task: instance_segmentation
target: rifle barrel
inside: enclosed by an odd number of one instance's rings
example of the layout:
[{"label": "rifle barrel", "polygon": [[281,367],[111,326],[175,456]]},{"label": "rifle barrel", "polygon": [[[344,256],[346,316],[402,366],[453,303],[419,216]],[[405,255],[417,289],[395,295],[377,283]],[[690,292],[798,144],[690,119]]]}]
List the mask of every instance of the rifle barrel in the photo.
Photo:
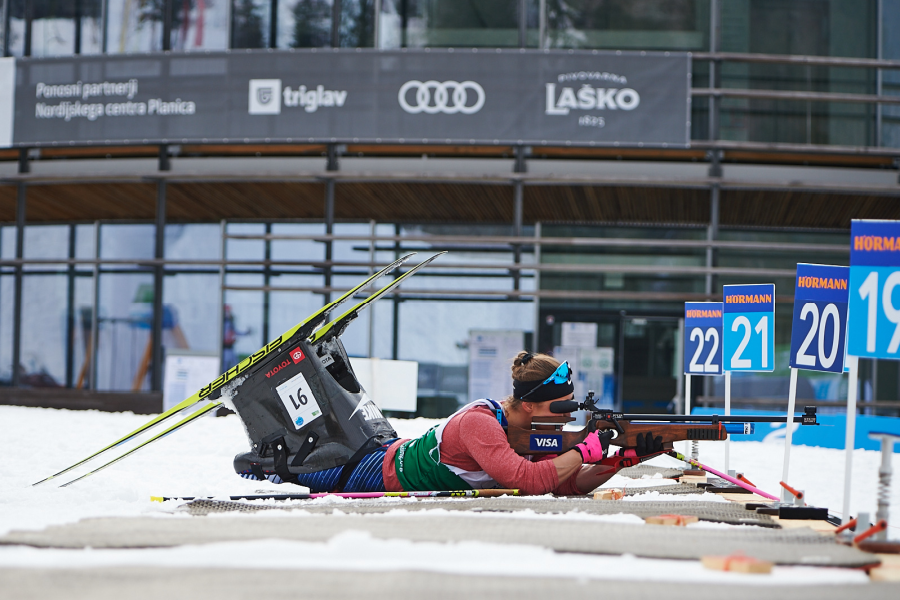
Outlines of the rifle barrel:
[{"label": "rifle barrel", "polygon": [[[736,415],[725,416],[715,415],[679,415],[657,414],[624,414],[615,418],[622,421],[648,421],[653,422],[658,421],[679,422],[710,423],[714,421],[721,422],[770,422],[779,423],[788,421],[786,416]],[[610,416],[594,414],[591,419],[598,420],[610,420]],[[794,416],[794,421],[802,423],[803,413],[799,413]]]}]

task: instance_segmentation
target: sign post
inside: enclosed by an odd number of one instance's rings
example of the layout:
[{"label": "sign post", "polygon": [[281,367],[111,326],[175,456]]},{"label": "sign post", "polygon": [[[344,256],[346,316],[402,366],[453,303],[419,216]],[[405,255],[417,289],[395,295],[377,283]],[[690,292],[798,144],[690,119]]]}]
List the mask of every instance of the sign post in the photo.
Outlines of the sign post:
[{"label": "sign post", "polygon": [[[686,302],[685,307],[683,351],[685,380],[684,393],[684,415],[691,415],[691,375],[712,376],[723,374],[722,347],[723,317],[723,302]],[[691,458],[699,461],[698,444],[695,440],[692,444]],[[684,453],[687,457],[690,442],[686,442]]]},{"label": "sign post", "polygon": [[[791,371],[787,417],[782,481],[788,482],[798,369],[842,373],[845,364],[846,334],[849,268],[841,266],[818,265],[798,263],[796,272],[795,295],[791,337],[790,367]],[[788,502],[788,490],[782,490],[782,501]]]},{"label": "sign post", "polygon": [[850,491],[855,433],[858,370],[858,357],[900,360],[900,289],[900,229],[900,221],[886,221],[854,220],[851,224],[850,272],[848,312],[848,363],[850,368],[845,449],[845,468],[843,522],[849,520]]},{"label": "sign post", "polygon": [[[723,285],[724,316],[723,352],[725,375],[725,414],[730,415],[731,378],[730,374],[734,371],[757,372],[774,370],[774,284],[753,284],[749,285]],[[730,455],[730,442],[726,440],[725,451],[725,471],[728,471]]]}]

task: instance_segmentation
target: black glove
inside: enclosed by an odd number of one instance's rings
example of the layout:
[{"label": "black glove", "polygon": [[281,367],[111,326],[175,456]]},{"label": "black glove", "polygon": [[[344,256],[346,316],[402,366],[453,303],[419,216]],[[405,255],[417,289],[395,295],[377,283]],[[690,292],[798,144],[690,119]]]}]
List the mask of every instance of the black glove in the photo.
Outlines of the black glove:
[{"label": "black glove", "polygon": [[636,437],[636,445],[635,450],[638,457],[642,457],[662,452],[663,448],[662,436],[658,436],[654,437],[652,432],[648,432],[645,434],[638,433]]},{"label": "black glove", "polygon": [[598,437],[601,443],[604,457],[607,455],[611,440],[614,436],[613,430],[606,430],[604,431],[598,432]]}]

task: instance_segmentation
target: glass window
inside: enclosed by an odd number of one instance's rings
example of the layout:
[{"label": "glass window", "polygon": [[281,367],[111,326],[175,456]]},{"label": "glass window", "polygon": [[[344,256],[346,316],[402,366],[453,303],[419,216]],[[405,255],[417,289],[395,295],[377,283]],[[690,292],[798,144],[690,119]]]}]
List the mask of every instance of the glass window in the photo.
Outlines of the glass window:
[{"label": "glass window", "polygon": [[[164,318],[163,342],[166,347],[205,352],[218,352],[219,346],[217,339],[219,334],[218,317],[219,291],[219,274],[179,274],[166,276],[164,286]],[[204,289],[204,293],[196,293]]]},{"label": "glass window", "polygon": [[111,54],[121,53],[148,52],[160,51],[162,47],[163,17],[162,6],[163,0],[107,0],[107,52]]},{"label": "glass window", "polygon": [[138,224],[134,225],[107,225],[101,225],[100,235],[101,241],[100,249],[102,259],[127,259],[154,258],[155,226]]},{"label": "glass window", "polygon": [[8,39],[4,41],[8,46],[8,56],[22,57],[25,53],[25,31],[26,27],[25,12],[25,0],[8,0],[9,3],[7,16],[8,22]]},{"label": "glass window", "polygon": [[15,278],[11,275],[0,276],[0,380],[8,385],[12,378],[12,347],[14,294]]},{"label": "glass window", "polygon": [[[149,359],[150,354],[153,296],[153,277],[149,274],[115,274],[103,273],[100,278],[99,332],[97,359],[98,389],[107,390],[148,390],[152,365]],[[164,334],[164,344],[168,341]]]},{"label": "glass window", "polygon": [[[722,51],[874,58],[876,34],[877,7],[874,1],[861,2],[852,0],[793,0],[789,2],[774,0],[752,0],[748,2],[722,2]],[[725,99],[721,102],[720,135],[722,139],[743,141],[854,145],[871,145],[874,141],[875,105],[776,100]],[[875,94],[875,72],[871,69],[857,69],[745,63],[724,63],[721,72],[721,86],[734,88]]]},{"label": "glass window", "polygon": [[646,0],[639,2],[631,0],[545,0],[546,12],[543,19],[546,28],[544,48],[594,48],[660,50],[704,50],[708,48],[709,14],[709,0]]},{"label": "glass window", "polygon": [[375,20],[375,0],[343,0],[341,5],[340,40],[340,47],[374,47]]},{"label": "glass window", "polygon": [[[77,2],[58,0],[46,0],[33,3],[33,9],[31,56],[49,56],[74,54],[76,43],[76,22],[81,20],[82,3]],[[84,8],[99,8],[99,6],[90,6]]]},{"label": "glass window", "polygon": [[[41,260],[52,259],[67,259],[68,252],[69,227],[65,225],[39,225],[37,226],[26,226],[23,251],[25,259],[37,259]],[[40,265],[25,265],[23,270],[45,270],[62,266],[58,265],[38,264]]]},{"label": "glass window", "polygon": [[[262,291],[238,290],[226,290],[224,310],[223,370],[230,368],[263,346],[263,295]],[[258,287],[263,285],[263,276],[254,274],[227,274],[226,286]]]},{"label": "glass window", "polygon": [[269,43],[271,15],[271,0],[233,0],[232,11],[232,35],[231,48],[261,48],[268,47]]},{"label": "glass window", "polygon": [[281,0],[278,4],[278,24],[277,47],[281,48],[300,47],[326,47],[331,45],[332,0]]},{"label": "glass window", "polygon": [[479,46],[500,47],[518,47],[518,0],[407,0],[405,46],[412,47]]},{"label": "glass window", "polygon": [[[221,226],[217,224],[171,224],[165,226],[165,245],[164,256],[170,260],[218,260],[221,252]],[[189,269],[195,268],[218,271],[218,265],[179,265],[169,267],[176,270]]]},{"label": "glass window", "polygon": [[72,358],[73,372],[72,387],[79,388],[90,388],[90,383],[89,361],[90,357],[89,349],[91,345],[94,286],[93,276],[80,276],[75,279],[74,315],[72,349]]},{"label": "glass window", "polygon": [[67,310],[66,306],[67,282],[65,276],[53,275],[30,275],[23,278],[22,332],[21,343],[20,385],[27,387],[60,387],[65,385],[66,369],[66,328]]},{"label": "glass window", "polygon": [[229,4],[228,0],[173,0],[172,5],[173,13],[171,35],[171,49],[176,50],[224,49],[228,47],[228,34]]},{"label": "glass window", "polygon": [[80,11],[76,15],[77,22],[80,22],[80,31],[76,41],[76,52],[80,54],[98,54],[102,52],[102,8],[103,0],[81,0],[80,7]]}]

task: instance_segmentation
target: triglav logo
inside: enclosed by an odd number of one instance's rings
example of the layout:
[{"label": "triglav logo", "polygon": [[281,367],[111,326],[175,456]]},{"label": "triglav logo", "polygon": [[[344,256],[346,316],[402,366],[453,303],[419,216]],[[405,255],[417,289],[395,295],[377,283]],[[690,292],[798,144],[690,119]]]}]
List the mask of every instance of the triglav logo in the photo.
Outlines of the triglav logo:
[{"label": "triglav logo", "polygon": [[[429,114],[453,114],[460,113],[469,115],[477,112],[483,107],[485,100],[485,93],[483,88],[477,83],[473,81],[465,81],[461,82],[451,81],[440,82],[433,80],[422,82],[415,79],[402,84],[398,94],[398,100],[401,107],[405,112],[412,114],[424,113]],[[409,97],[414,89],[413,105]]]},{"label": "triglav logo", "polygon": [[269,115],[280,114],[282,106],[291,108],[296,107],[303,107],[306,112],[314,112],[321,107],[343,107],[348,94],[347,90],[326,90],[322,84],[308,89],[306,85],[301,85],[298,89],[293,89],[289,86],[282,88],[282,79],[255,79],[249,81],[249,97],[248,112],[252,115]]},{"label": "triglav logo", "polygon": [[281,88],[282,84],[280,79],[253,79],[249,81],[249,97],[248,112],[252,115],[271,115],[280,114],[281,110]]}]

